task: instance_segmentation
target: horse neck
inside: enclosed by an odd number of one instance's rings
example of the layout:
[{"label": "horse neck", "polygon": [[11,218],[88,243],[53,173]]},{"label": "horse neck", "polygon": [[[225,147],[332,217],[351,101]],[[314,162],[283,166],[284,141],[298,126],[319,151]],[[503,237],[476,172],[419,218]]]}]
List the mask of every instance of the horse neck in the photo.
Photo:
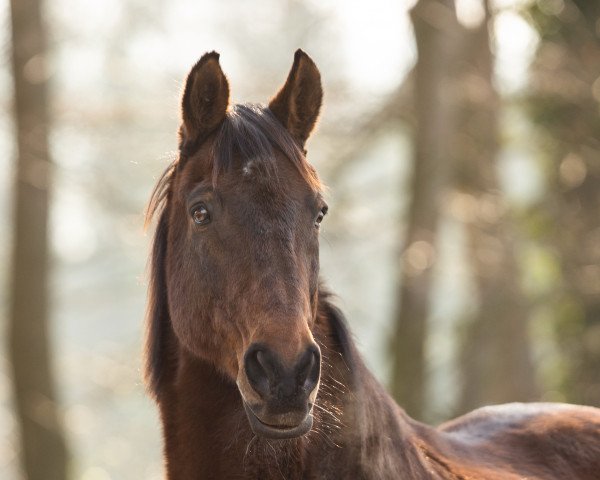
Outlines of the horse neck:
[{"label": "horse neck", "polygon": [[219,450],[226,448],[220,437],[223,427],[222,422],[227,422],[226,412],[234,411],[237,400],[234,388],[224,381],[210,364],[194,357],[179,346],[169,360],[177,365],[171,370],[173,376],[164,379],[161,390],[157,396],[163,428],[164,448],[168,480],[180,480],[196,478],[210,478],[211,470],[218,471],[220,467],[208,459],[218,459]]},{"label": "horse neck", "polygon": [[304,445],[305,439],[282,442],[269,442],[256,437],[250,429],[239,392],[234,382],[227,378],[210,363],[193,355],[180,346],[172,330],[168,337],[170,354],[164,358],[164,362],[170,362],[156,398],[160,409],[164,440],[164,450],[168,480],[184,480],[202,478],[281,478],[302,479]]},{"label": "horse neck", "polygon": [[314,409],[314,426],[310,433],[299,439],[282,442],[271,442],[255,437],[249,426],[237,386],[208,362],[192,355],[179,345],[172,331],[168,335],[167,375],[157,396],[160,409],[165,443],[165,455],[169,480],[185,480],[195,478],[283,478],[307,478],[307,472],[322,472],[324,458],[337,469],[331,478],[359,478],[353,473],[363,471],[362,478],[385,478],[385,472],[397,471],[403,479],[406,472],[411,472],[406,478],[433,478],[424,464],[418,425],[407,417],[363,364],[339,311],[328,301],[327,294],[322,294],[320,302],[314,336],[321,349],[323,362],[320,389]]},{"label": "horse neck", "polygon": [[438,476],[437,467],[430,464],[428,458],[434,450],[435,436],[434,430],[411,419],[394,401],[365,365],[348,330],[341,312],[330,303],[328,292],[321,292],[315,339],[320,345],[323,359],[321,384],[315,407],[316,426],[313,430],[326,432],[329,436],[328,443],[338,445],[339,465],[348,468],[346,476],[342,470],[334,478],[389,478],[392,472],[395,478],[428,479],[444,478],[443,474]]}]

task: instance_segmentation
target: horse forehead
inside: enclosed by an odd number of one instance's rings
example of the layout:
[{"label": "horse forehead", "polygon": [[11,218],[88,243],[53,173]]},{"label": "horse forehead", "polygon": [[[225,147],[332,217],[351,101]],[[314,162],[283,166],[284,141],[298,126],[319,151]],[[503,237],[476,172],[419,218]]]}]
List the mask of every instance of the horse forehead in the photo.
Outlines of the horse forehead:
[{"label": "horse forehead", "polygon": [[248,159],[243,163],[242,168],[242,175],[247,178],[250,178],[257,174],[257,163],[256,159]]},{"label": "horse forehead", "polygon": [[243,195],[235,194],[231,212],[235,216],[240,217],[240,223],[252,222],[263,229],[292,231],[302,207],[303,201],[302,196],[295,196],[283,186],[275,189],[272,185],[262,185],[258,182],[247,187]]},{"label": "horse forehead", "polygon": [[290,160],[281,155],[274,154],[273,158],[266,158],[254,157],[243,159],[239,169],[233,174],[241,176],[242,181],[246,182],[260,189],[267,189],[274,193],[283,193],[292,194],[296,191],[301,192],[303,188],[302,184],[304,183],[302,177],[296,168],[292,164]]},{"label": "horse forehead", "polygon": [[268,211],[279,210],[277,211],[292,213],[298,210],[299,205],[306,203],[307,199],[311,197],[313,193],[300,174],[288,159],[277,156],[273,159],[251,158],[243,160],[239,167],[230,172],[228,181],[230,193],[233,197],[238,197],[240,192],[244,192],[244,201],[251,205],[260,206]]}]

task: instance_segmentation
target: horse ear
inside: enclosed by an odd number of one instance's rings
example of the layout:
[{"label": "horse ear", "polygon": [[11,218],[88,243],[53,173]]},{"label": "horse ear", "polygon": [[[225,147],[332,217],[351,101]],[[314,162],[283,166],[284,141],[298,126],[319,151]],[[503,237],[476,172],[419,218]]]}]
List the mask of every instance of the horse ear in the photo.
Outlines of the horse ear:
[{"label": "horse ear", "polygon": [[201,139],[210,133],[222,122],[225,117],[229,99],[229,87],[227,79],[221,69],[219,62],[219,54],[214,51],[203,55],[193,67],[188,75],[182,99],[182,125],[181,129],[182,143],[194,142]]},{"label": "horse ear", "polygon": [[305,143],[316,123],[322,102],[323,95],[320,72],[310,57],[299,48],[295,53],[294,62],[285,84],[270,102],[269,107],[272,112],[296,139],[303,148]]}]

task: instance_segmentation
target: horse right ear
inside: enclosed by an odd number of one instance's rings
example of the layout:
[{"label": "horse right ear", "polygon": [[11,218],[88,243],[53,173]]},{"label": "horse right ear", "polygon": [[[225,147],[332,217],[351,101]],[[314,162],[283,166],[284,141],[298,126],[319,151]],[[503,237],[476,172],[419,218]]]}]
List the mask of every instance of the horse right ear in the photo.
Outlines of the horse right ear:
[{"label": "horse right ear", "polygon": [[181,142],[182,146],[202,140],[218,126],[225,118],[229,100],[229,87],[228,82],[219,64],[219,54],[214,51],[203,55],[193,67],[188,75],[182,99],[182,111]]}]

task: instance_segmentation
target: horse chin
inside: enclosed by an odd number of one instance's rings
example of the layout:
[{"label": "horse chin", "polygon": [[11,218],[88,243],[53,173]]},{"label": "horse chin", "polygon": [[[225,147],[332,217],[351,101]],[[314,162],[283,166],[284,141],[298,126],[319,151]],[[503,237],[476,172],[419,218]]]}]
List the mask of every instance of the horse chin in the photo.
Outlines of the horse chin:
[{"label": "horse chin", "polygon": [[244,407],[251,427],[253,431],[257,436],[270,439],[282,440],[296,438],[306,434],[311,430],[313,423],[313,417],[311,413],[308,413],[298,425],[292,426],[280,426],[268,424],[261,421],[248,405],[244,401]]}]

